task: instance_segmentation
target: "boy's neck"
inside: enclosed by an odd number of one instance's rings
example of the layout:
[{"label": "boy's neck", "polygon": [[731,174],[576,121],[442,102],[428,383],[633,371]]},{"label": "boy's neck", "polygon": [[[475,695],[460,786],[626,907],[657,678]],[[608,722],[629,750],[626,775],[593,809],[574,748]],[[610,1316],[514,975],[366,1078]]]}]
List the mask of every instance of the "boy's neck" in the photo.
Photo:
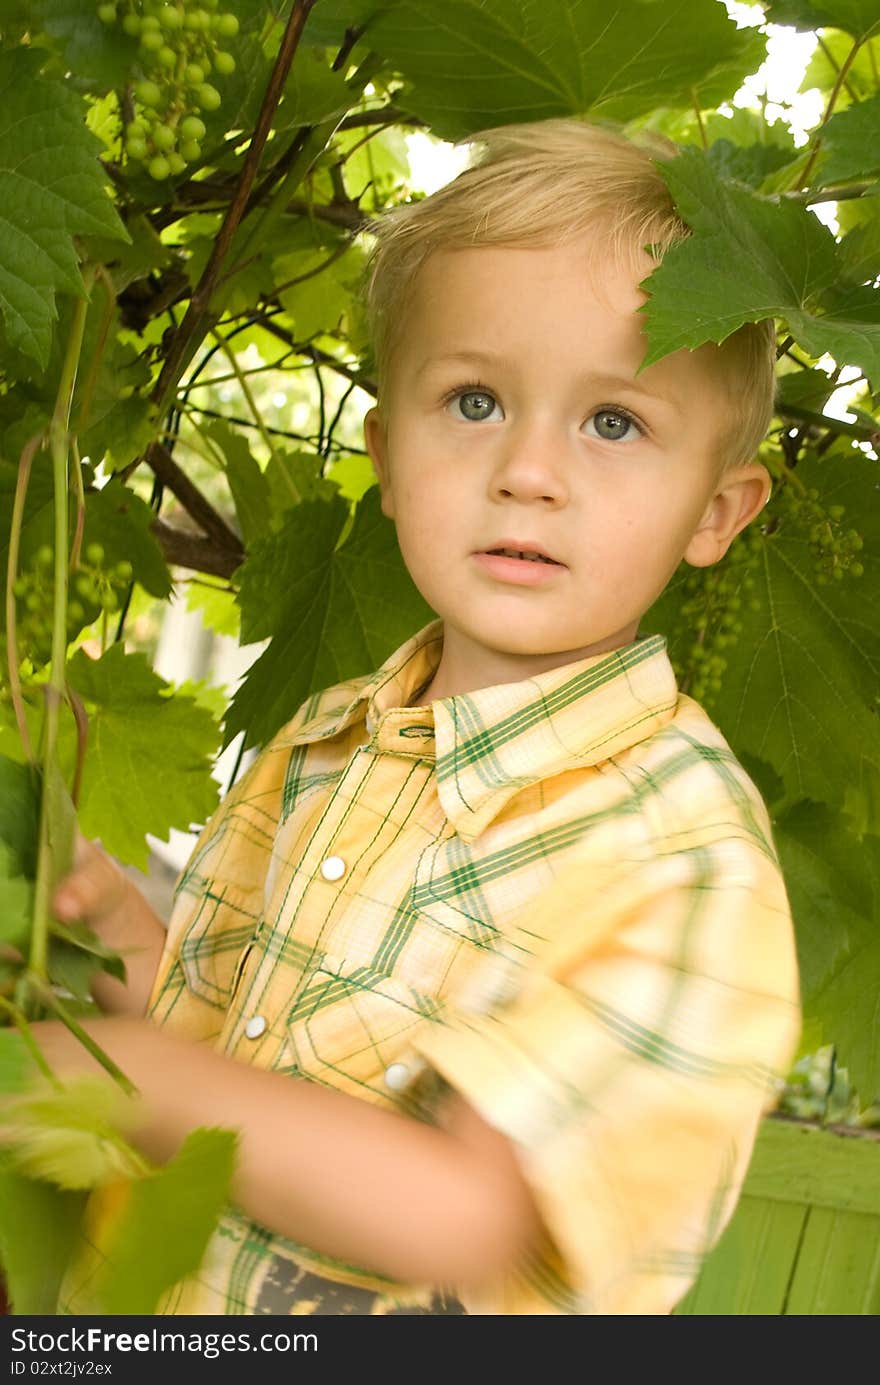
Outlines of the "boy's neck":
[{"label": "boy's neck", "polygon": [[[609,644],[607,649],[568,651],[555,655],[515,656],[505,655],[487,660],[476,670],[462,659],[463,651],[458,651],[459,657],[455,657],[455,647],[445,635],[441,658],[432,678],[413,693],[406,705],[410,707],[426,706],[434,701],[475,692],[481,689],[506,683],[523,681],[548,671],[581,661],[592,654],[597,655],[622,646],[627,640]],[[632,631],[631,638],[637,638],[637,631]]]}]

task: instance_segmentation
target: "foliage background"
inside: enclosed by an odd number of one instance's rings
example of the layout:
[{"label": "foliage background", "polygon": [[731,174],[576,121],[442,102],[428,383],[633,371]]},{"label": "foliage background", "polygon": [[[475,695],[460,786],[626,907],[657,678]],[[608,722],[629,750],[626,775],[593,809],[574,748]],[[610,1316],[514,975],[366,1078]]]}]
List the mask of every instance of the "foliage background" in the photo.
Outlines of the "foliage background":
[{"label": "foliage background", "polygon": [[[790,1109],[864,1121],[880,1091],[880,468],[878,464],[880,338],[880,0],[771,0],[760,8],[692,0],[456,0],[223,0],[234,70],[212,75],[220,103],[199,109],[204,132],[185,167],[158,179],[134,153],[147,55],[122,21],[156,11],[153,0],[68,0],[0,0],[0,578],[4,599],[0,680],[0,946],[26,948],[42,893],[39,859],[62,870],[58,814],[40,838],[40,797],[27,755],[59,772],[83,830],[124,863],[145,868],[149,838],[198,827],[218,802],[212,765],[221,747],[259,748],[314,690],[372,669],[433,614],[409,581],[363,450],[360,422],[376,391],[361,299],[366,218],[414,195],[407,136],[456,141],[499,123],[575,113],[669,134],[683,149],[665,175],[693,235],[648,280],[648,359],[726,336],[743,322],[775,317],[779,335],[778,413],[760,455],[775,477],[771,503],[716,569],[682,569],[641,627],[665,632],[681,687],[701,700],[765,794],[796,920],[806,1016],[803,1063],[791,1078]],[[229,700],[205,684],[170,685],[151,669],[159,612],[176,591],[214,628],[260,650]],[[813,128],[795,138],[784,107],[732,99],[763,62],[770,24],[817,36],[801,90],[815,93]],[[51,921],[43,977],[87,1004],[89,972],[111,963],[90,940]],[[0,950],[0,998],[20,993],[21,968]],[[216,13],[217,5],[173,0],[181,16]],[[827,406],[848,381],[848,414]],[[59,458],[68,493],[59,515]]]}]

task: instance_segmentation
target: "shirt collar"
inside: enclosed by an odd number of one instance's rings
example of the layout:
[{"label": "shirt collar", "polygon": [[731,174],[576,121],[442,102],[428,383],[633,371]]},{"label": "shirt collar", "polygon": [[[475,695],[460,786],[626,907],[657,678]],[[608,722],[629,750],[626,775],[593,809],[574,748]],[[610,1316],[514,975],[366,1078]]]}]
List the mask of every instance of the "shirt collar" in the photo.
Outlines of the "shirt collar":
[{"label": "shirt collar", "polygon": [[677,684],[662,635],[643,635],[624,647],[567,664],[518,682],[497,685],[433,702],[429,707],[406,705],[431,682],[443,649],[443,621],[434,620],[396,650],[374,674],[340,684],[317,698],[319,713],[303,723],[292,739],[298,744],[327,739],[360,722],[379,748],[418,758],[435,757],[438,797],[457,834],[468,843],[476,838],[520,789],[561,772],[595,765],[651,736],[671,719],[678,701]]}]

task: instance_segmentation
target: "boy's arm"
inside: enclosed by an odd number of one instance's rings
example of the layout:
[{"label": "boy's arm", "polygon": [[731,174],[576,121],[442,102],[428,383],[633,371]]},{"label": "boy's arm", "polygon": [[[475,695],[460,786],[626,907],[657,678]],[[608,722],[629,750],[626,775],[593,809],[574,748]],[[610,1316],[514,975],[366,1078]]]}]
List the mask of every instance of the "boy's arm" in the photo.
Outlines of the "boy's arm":
[{"label": "boy's arm", "polygon": [[[458,1096],[443,1110],[442,1125],[432,1126],[309,1081],[255,1068],[221,1055],[206,1045],[189,1043],[144,1020],[108,1017],[85,1026],[138,1087],[143,1104],[138,1142],[148,1156],[160,1162],[170,1158],[189,1132],[203,1125],[235,1128],[240,1134],[239,1161],[233,1196],[247,1214],[280,1234],[329,1255],[411,1284],[474,1285],[514,1268],[537,1234],[539,1220],[511,1144]],[[63,1074],[92,1068],[92,1060],[60,1023],[44,1021],[33,1030],[53,1069]]]}]

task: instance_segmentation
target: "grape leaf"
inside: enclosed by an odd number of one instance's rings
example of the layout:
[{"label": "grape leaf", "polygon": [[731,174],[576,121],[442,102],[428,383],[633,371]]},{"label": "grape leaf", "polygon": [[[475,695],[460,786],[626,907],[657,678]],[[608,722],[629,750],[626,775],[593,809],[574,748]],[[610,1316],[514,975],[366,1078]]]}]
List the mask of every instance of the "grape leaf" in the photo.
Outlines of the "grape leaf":
[{"label": "grape leaf", "polygon": [[793,27],[802,31],[812,31],[826,27],[840,29],[859,39],[866,39],[880,30],[880,14],[875,0],[774,0],[764,6],[767,19],[770,23]]},{"label": "grape leaf", "polygon": [[340,496],[328,501],[305,501],[290,512],[282,529],[254,549],[241,570],[242,639],[246,642],[272,637],[270,645],[250,667],[231,704],[225,723],[225,745],[243,729],[247,746],[263,743],[286,722],[313,691],[372,670],[402,641],[431,619],[432,613],[413,584],[400,554],[393,524],[381,514],[378,487],[374,486],[358,505],[349,535],[339,544],[349,509]]},{"label": "grape leaf", "polygon": [[248,546],[265,536],[270,528],[270,503],[269,486],[264,472],[251,452],[247,442],[240,432],[219,421],[213,421],[204,427],[203,432],[219,449],[225,459],[227,479],[234,503],[242,537]]},{"label": "grape leaf", "polygon": [[237,1136],[230,1130],[200,1128],[189,1135],[176,1155],[162,1169],[131,1184],[129,1193],[107,1234],[106,1258],[96,1269],[84,1292],[88,1301],[77,1301],[77,1311],[104,1315],[153,1314],[162,1292],[197,1270],[227,1199],[235,1162]]},{"label": "grape leaf", "polygon": [[805,1018],[818,1022],[825,1042],[836,1044],[838,1062],[846,1067],[865,1105],[880,1094],[880,841],[869,838],[859,844],[840,819],[825,808],[811,803],[799,803],[773,829],[796,925]]},{"label": "grape leaf", "polygon": [[683,347],[692,349],[707,341],[721,342],[741,325],[775,316],[785,318],[792,334],[815,359],[829,352],[839,364],[858,364],[870,378],[880,378],[880,292],[846,283],[832,233],[800,203],[773,201],[718,178],[704,152],[689,147],[673,160],[658,163],[680,213],[695,234],[667,251],[660,266],[642,284],[650,297],[642,309],[649,344],[643,367]]},{"label": "grape leaf", "polygon": [[0,1142],[7,1165],[17,1173],[51,1182],[64,1189],[86,1189],[140,1174],[145,1163],[121,1133],[133,1123],[134,1103],[110,1077],[89,1075],[68,1078],[62,1087],[50,1087],[42,1078],[39,1086],[26,1088],[0,1106]]},{"label": "grape leaf", "polygon": [[150,528],[156,516],[150,507],[115,475],[100,491],[89,492],[87,499],[83,551],[91,542],[99,542],[104,549],[104,567],[111,567],[124,559],[131,563],[134,577],[147,592],[158,598],[167,598],[172,592],[171,576],[162,551]]},{"label": "grape leaf", "polygon": [[85,1195],[80,1192],[64,1192],[46,1183],[21,1176],[0,1164],[0,1259],[13,1311],[16,1315],[56,1315],[61,1280],[79,1238]]},{"label": "grape leaf", "polygon": [[47,365],[52,339],[52,325],[57,315],[55,300],[58,292],[82,296],[84,288],[77,264],[74,236],[91,232],[121,239],[129,238],[105,190],[105,182],[97,155],[101,144],[85,127],[83,102],[68,85],[39,75],[44,55],[34,49],[0,52],[0,205],[5,210],[0,225],[0,306],[9,342],[43,366]]},{"label": "grape leaf", "polygon": [[[771,763],[793,798],[806,798],[863,818],[865,830],[880,833],[880,811],[871,816],[871,804],[880,804],[880,721],[875,706],[880,681],[880,627],[876,618],[880,563],[880,480],[876,463],[849,448],[841,455],[802,459],[796,472],[804,486],[818,490],[824,507],[839,504],[847,508],[841,526],[861,532],[865,546],[858,556],[865,574],[819,587],[807,534],[791,520],[782,520],[779,529],[764,541],[752,575],[756,586],[745,595],[739,615],[742,623],[735,656],[730,658],[720,693],[706,701],[707,710],[731,743]],[[652,609],[644,629],[669,631],[671,654],[693,642],[693,629],[676,617],[677,577]],[[764,513],[768,522],[774,518],[772,503]],[[750,610],[750,597],[757,601],[758,610]]]},{"label": "grape leaf", "polygon": [[39,807],[39,785],[34,772],[27,766],[0,755],[0,840],[9,851],[7,874],[22,875],[31,879],[35,877]]},{"label": "grape leaf", "polygon": [[22,1091],[30,1079],[33,1069],[33,1059],[21,1033],[14,1029],[0,1027],[0,1094],[6,1096]]},{"label": "grape leaf", "polygon": [[119,22],[109,25],[100,22],[94,0],[32,0],[33,18],[54,42],[80,90],[111,91],[118,87],[137,60],[138,40],[125,34]]},{"label": "grape leaf", "polygon": [[759,66],[764,52],[763,39],[752,30],[738,30],[716,0],[621,0],[612,7],[590,0],[448,0],[439,8],[433,0],[395,0],[388,4],[363,4],[359,14],[370,21],[365,40],[412,84],[399,93],[397,102],[423,119],[443,138],[456,139],[491,125],[591,111],[621,121],[661,105],[691,105],[693,88],[700,88],[700,99],[707,107],[730,95],[745,77]]},{"label": "grape leaf", "polygon": [[[111,855],[146,870],[148,862],[147,834],[167,840],[171,826],[187,830],[192,822],[204,822],[217,802],[217,786],[211,775],[211,760],[217,744],[217,727],[210,713],[179,693],[169,698],[169,685],[152,671],[143,653],[127,654],[117,642],[98,660],[89,659],[81,649],[68,663],[68,679],[84,701],[89,715],[89,732],[79,807],[80,828],[87,837],[99,839]],[[76,746],[71,717],[64,724],[60,753],[65,770],[70,773]]]},{"label": "grape leaf", "polygon": [[861,102],[833,115],[822,133],[822,153],[813,182],[820,186],[852,180],[861,181],[880,171],[880,96]]}]

